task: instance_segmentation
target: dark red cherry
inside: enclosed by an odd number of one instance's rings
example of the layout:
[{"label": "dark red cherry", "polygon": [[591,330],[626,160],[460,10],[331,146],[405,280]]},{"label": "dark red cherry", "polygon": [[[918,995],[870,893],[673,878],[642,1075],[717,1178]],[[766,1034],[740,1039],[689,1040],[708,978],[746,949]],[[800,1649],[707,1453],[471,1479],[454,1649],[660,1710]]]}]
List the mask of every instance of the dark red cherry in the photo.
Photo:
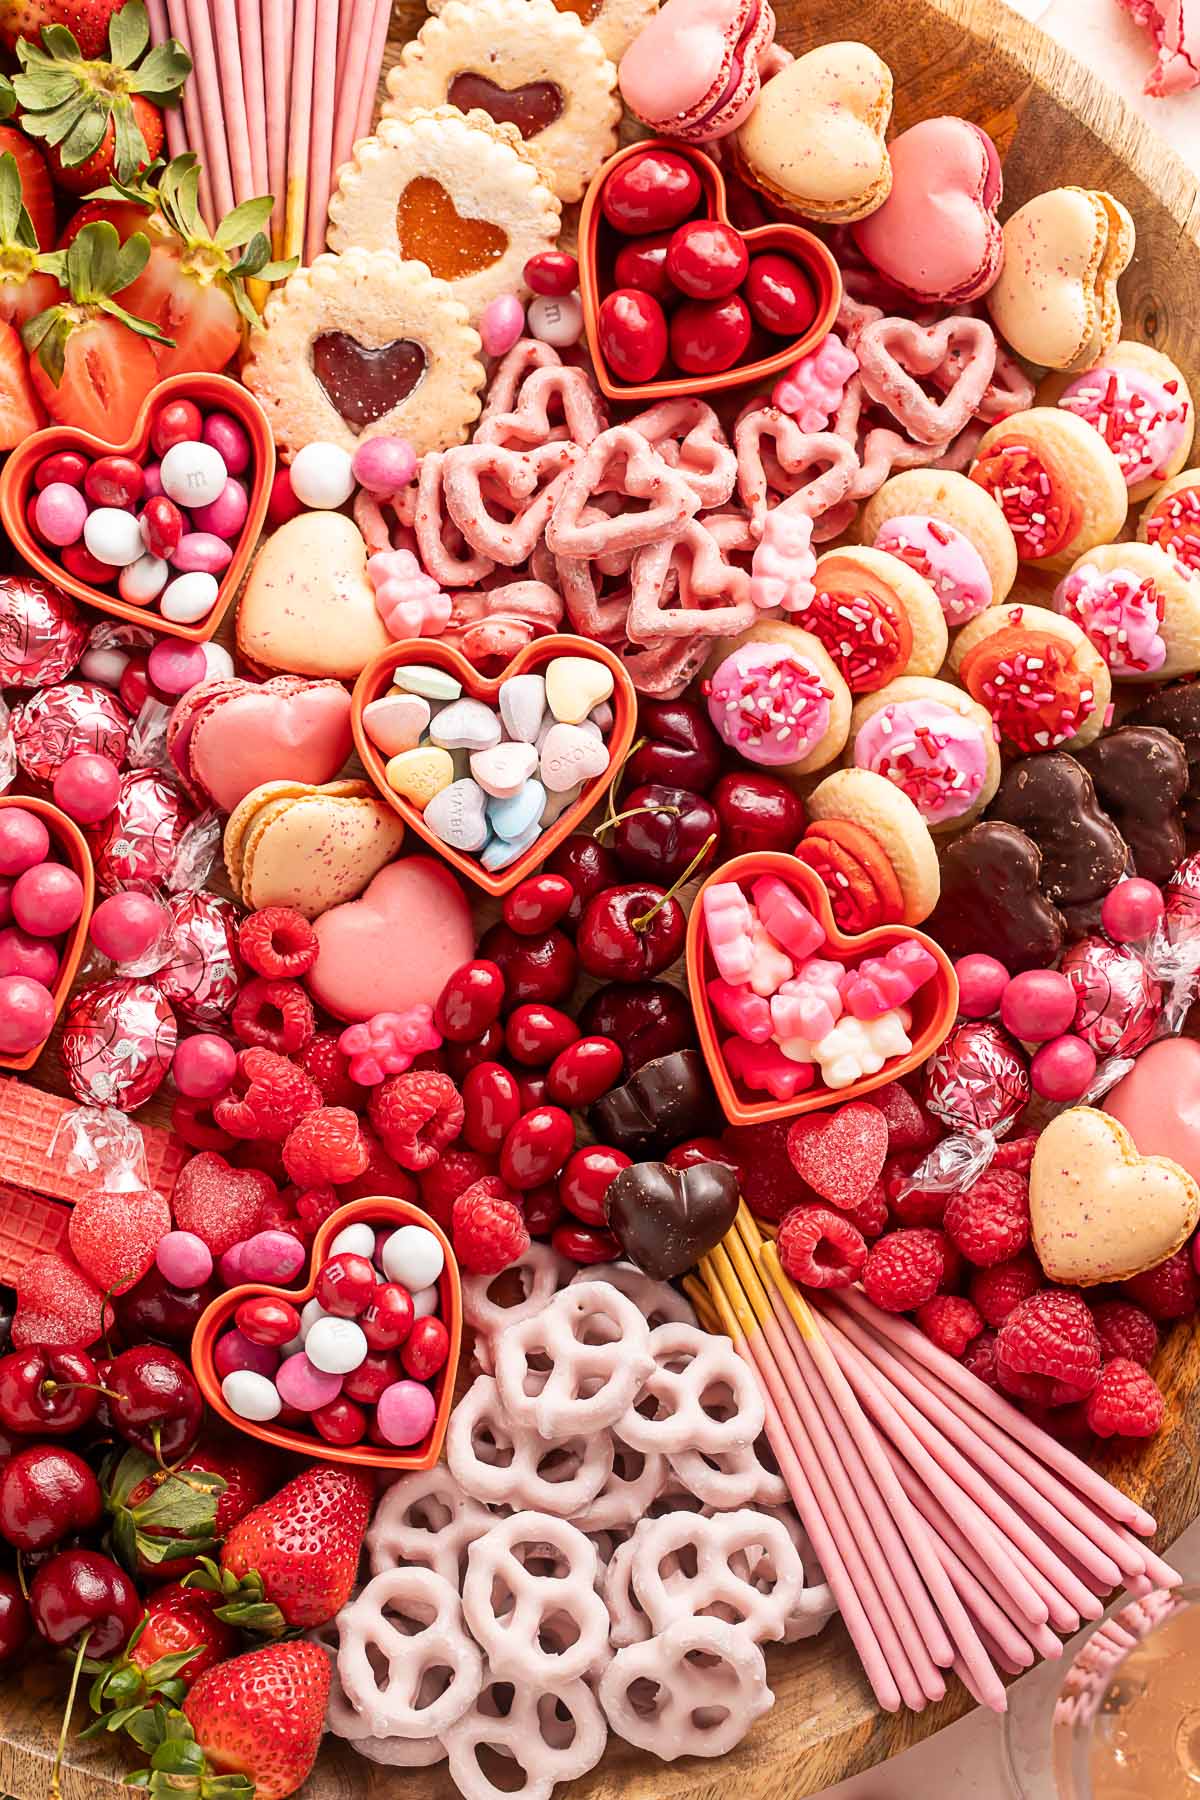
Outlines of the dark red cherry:
[{"label": "dark red cherry", "polygon": [[653,782],[687,788],[698,793],[707,793],[721,769],[721,744],[704,708],[686,699],[663,700],[639,697],[638,736],[644,740],[628,759],[623,772],[628,787]]},{"label": "dark red cherry", "polygon": [[718,856],[720,828],[717,812],[707,799],[684,788],[649,782],[632,790],[623,798],[620,819],[612,834],[612,846],[627,875],[670,884],[700,855],[709,839],[713,839],[703,864],[714,867]]},{"label": "dark red cherry", "polygon": [[617,884],[621,879],[621,866],[612,851],[597,838],[586,833],[576,833],[568,837],[547,859],[546,870],[567,879],[572,886],[574,897],[562,921],[566,928],[575,930],[585,902],[602,889]]},{"label": "dark red cherry", "polygon": [[696,1045],[695,1020],[687,995],[671,983],[654,981],[632,983],[610,983],[598,989],[586,1002],[578,1020],[586,1036],[604,1036],[617,1042],[623,1051],[627,1077],[649,1061]]},{"label": "dark red cherry", "polygon": [[597,325],[600,350],[612,372],[622,380],[632,383],[654,380],[667,357],[668,335],[666,319],[661,306],[651,295],[631,287],[610,292],[600,306]]},{"label": "dark red cherry", "polygon": [[743,295],[756,323],[778,335],[791,338],[803,336],[814,323],[817,312],[817,297],[805,271],[790,257],[771,252],[752,258],[743,288]]},{"label": "dark red cherry", "polygon": [[601,192],[601,208],[608,222],[625,235],[638,236],[667,230],[683,221],[701,201],[701,184],[694,165],[684,156],[656,148],[630,158],[609,176]]},{"label": "dark red cherry", "polygon": [[733,294],[745,278],[749,264],[748,253],[740,234],[729,225],[717,220],[695,219],[680,225],[671,238],[665,266],[670,279],[681,292],[695,299],[714,300]]},{"label": "dark red cherry", "polygon": [[712,301],[691,301],[679,308],[672,317],[669,334],[671,355],[677,366],[686,373],[703,374],[717,373],[733,367],[743,356],[750,339],[751,317],[745,302],[737,293],[723,299]]},{"label": "dark red cherry", "polygon": [[687,919],[679,902],[658,885],[643,882],[618,885],[593,897],[584,912],[577,935],[581,963],[588,973],[603,979],[636,982],[658,974],[676,960],[683,948]]},{"label": "dark red cherry", "polygon": [[803,804],[791,788],[779,778],[763,772],[746,771],[724,774],[713,788],[710,796],[720,822],[724,857],[731,858],[752,851],[792,851],[802,836],[806,822]]}]

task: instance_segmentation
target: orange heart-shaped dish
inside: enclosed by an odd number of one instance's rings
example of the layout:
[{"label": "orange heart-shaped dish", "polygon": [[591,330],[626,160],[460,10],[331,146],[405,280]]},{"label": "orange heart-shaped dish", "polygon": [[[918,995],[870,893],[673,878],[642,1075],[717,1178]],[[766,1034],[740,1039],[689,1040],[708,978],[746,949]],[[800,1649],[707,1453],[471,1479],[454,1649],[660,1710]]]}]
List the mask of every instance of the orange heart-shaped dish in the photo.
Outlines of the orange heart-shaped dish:
[{"label": "orange heart-shaped dish", "polygon": [[[396,1197],[358,1199],[338,1209],[319,1227],[312,1246],[307,1281],[302,1288],[285,1288],[256,1283],[232,1287],[210,1303],[198,1322],[191,1345],[192,1368],[208,1406],[235,1429],[278,1448],[323,1460],[381,1471],[399,1472],[429,1469],[438,1463],[453,1403],[461,1343],[462,1315],[459,1271],[452,1248],[437,1223],[424,1211]],[[389,1450],[364,1441],[351,1446],[331,1445],[315,1432],[305,1432],[275,1423],[257,1423],[241,1417],[227,1405],[214,1362],[214,1346],[243,1301],[265,1297],[281,1299],[298,1308],[314,1296],[317,1278],[333,1239],[349,1225],[364,1223],[389,1229],[415,1224],[432,1233],[441,1245],[445,1261],[439,1281],[439,1314],[450,1338],[446,1363],[431,1383],[436,1409],[430,1432],[418,1444]]]},{"label": "orange heart-shaped dish", "polygon": [[[503,896],[534,870],[573,831],[603,796],[622,766],[633,739],[637,718],[637,699],[630,677],[619,659],[605,647],[582,637],[556,633],[525,644],[499,674],[486,678],[458,650],[436,638],[402,639],[364,668],[353,690],[352,727],[358,755],[379,793],[422,840],[467,880],[494,897]],[[609,758],[608,770],[586,783],[577,799],[510,866],[491,874],[476,857],[449,846],[426,825],[421,811],[393,790],[386,777],[386,761],[369,736],[363,720],[366,706],[387,692],[397,668],[407,664],[428,665],[453,675],[461,684],[464,696],[494,704],[503,681],[519,675],[538,672],[557,657],[578,657],[598,662],[613,675],[614,686],[611,701],[614,719],[607,743]]]},{"label": "orange heart-shaped dish", "polygon": [[620,244],[639,240],[622,238],[604,216],[600,198],[606,182],[625,162],[659,148],[692,164],[701,185],[701,206],[693,216],[730,223],[725,180],[719,167],[704,151],[676,139],[653,138],[633,143],[607,160],[594,177],[583,200],[579,233],[580,292],[586,333],[598,384],[607,397],[619,400],[650,400],[710,393],[765,381],[814,348],[826,337],[836,321],[842,298],[842,279],[835,259],[821,239],[800,225],[779,221],[738,231],[750,256],[774,251],[797,262],[811,289],[814,308],[810,326],[795,339],[782,339],[755,326],[744,358],[731,367],[711,373],[677,373],[639,382],[622,381],[613,374],[601,350],[598,326],[601,302],[614,287],[613,266]]},{"label": "orange heart-shaped dish", "polygon": [[[686,948],[687,976],[703,1054],[726,1117],[734,1125],[750,1125],[796,1116],[858,1098],[918,1068],[946,1038],[956,1016],[958,992],[954,969],[941,947],[906,924],[883,925],[856,936],[843,935],[834,920],[825,886],[813,871],[791,855],[775,852],[752,852],[733,859],[714,871],[701,886],[691,907]],[[852,966],[868,955],[883,955],[899,944],[917,943],[935,959],[936,973],[905,1002],[912,1015],[910,1051],[889,1058],[875,1074],[864,1074],[848,1085],[833,1090],[820,1082],[788,1099],[760,1098],[728,1068],[707,986],[718,974],[705,926],[704,894],[717,883],[735,883],[746,892],[753,881],[767,875],[781,879],[804,905],[825,933],[825,941],[812,955]]]},{"label": "orange heart-shaped dish", "polygon": [[[132,435],[124,443],[110,443],[66,425],[53,425],[33,434],[9,454],[0,475],[0,520],[20,557],[46,579],[99,612],[150,628],[164,635],[202,644],[214,636],[246,573],[266,518],[275,471],[275,450],[270,425],[260,405],[242,384],[220,374],[189,373],[169,377],[154,388],[142,406]],[[204,412],[228,412],[248,432],[251,448],[251,467],[244,476],[248,489],[249,512],[233,547],[233,558],[219,579],[217,597],[209,613],[195,624],[179,623],[164,617],[155,604],[137,605],[126,601],[114,590],[118,570],[113,568],[114,588],[112,593],[73,576],[35,535],[28,520],[36,471],[44,459],[60,451],[76,450],[91,460],[108,456],[127,456],[143,462],[149,450],[152,424],[160,409],[174,399],[191,400]]]},{"label": "orange heart-shaped dish", "polygon": [[[82,883],[83,903],[79,918],[63,938],[58,969],[51,987],[56,1023],[67,1000],[84,951],[95,895],[95,882],[92,858],[86,841],[76,824],[57,807],[46,800],[21,794],[0,795],[0,807],[18,807],[37,816],[46,826],[51,842],[51,857],[73,870]],[[0,1068],[27,1070],[36,1062],[44,1047],[44,1042],[20,1055],[0,1055]]]}]

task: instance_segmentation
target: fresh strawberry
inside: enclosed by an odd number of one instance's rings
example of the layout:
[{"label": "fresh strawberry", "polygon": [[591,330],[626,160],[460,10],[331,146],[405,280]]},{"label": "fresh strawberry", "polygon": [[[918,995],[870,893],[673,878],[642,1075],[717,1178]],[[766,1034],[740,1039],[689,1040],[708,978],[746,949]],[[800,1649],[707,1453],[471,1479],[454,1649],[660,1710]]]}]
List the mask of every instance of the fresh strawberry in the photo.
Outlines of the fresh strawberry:
[{"label": "fresh strawberry", "polygon": [[47,28],[40,44],[21,39],[16,46],[21,69],[12,82],[27,134],[46,143],[55,181],[70,192],[86,193],[108,180],[131,181],[155,160],[164,142],[161,104],[174,101],[191,68],[190,56],[173,37],[146,54],[151,33],[144,0],[129,0],[108,22],[108,57],[83,58],[73,34],[60,24]]},{"label": "fresh strawberry", "polygon": [[145,1615],[122,1652],[108,1661],[84,1660],[83,1669],[94,1677],[89,1698],[90,1708],[100,1716],[82,1735],[89,1736],[120,1730],[146,1705],[160,1699],[178,1703],[198,1678],[232,1655],[237,1645],[237,1632],[215,1615],[215,1596],[174,1583],[155,1588],[147,1597]]},{"label": "fresh strawberry", "polygon": [[0,321],[0,452],[14,448],[45,423],[45,411],[41,403],[20,336],[13,326]]},{"label": "fresh strawberry", "polygon": [[134,316],[114,299],[143,270],[150,249],[146,236],[136,233],[121,246],[113,225],[100,221],[86,226],[66,250],[43,256],[40,266],[55,275],[67,295],[27,322],[22,331],[34,388],[53,420],[80,428],[110,441],[130,436],[143,401],[160,378],[147,338],[161,336],[156,326]]},{"label": "fresh strawberry", "polygon": [[[4,138],[21,136],[0,125],[0,319],[18,328],[56,301],[59,291],[54,275],[40,271],[37,232],[23,197],[22,177],[18,158],[3,146]],[[36,157],[41,154],[25,140],[21,140]]]},{"label": "fresh strawberry", "polygon": [[110,20],[121,0],[0,0],[0,41],[8,51],[14,51],[19,37],[40,43],[42,30],[48,26],[65,26],[75,38],[82,56],[90,59],[101,55],[107,45]]},{"label": "fresh strawberry", "polygon": [[[197,1551],[211,1551],[248,1512],[271,1493],[279,1481],[279,1458],[273,1450],[240,1437],[204,1440],[170,1470],[160,1469],[139,1451],[127,1451],[106,1482],[106,1504],[111,1515],[114,1544],[126,1565],[140,1577],[157,1581],[179,1579],[197,1567]],[[186,1517],[182,1523],[171,1516],[175,1501],[185,1493],[210,1494],[215,1502],[206,1534],[190,1531]],[[201,1539],[190,1551],[184,1540]]]},{"label": "fresh strawberry", "polygon": [[226,1537],[219,1568],[205,1561],[203,1574],[189,1576],[189,1584],[216,1589],[222,1598],[217,1615],[231,1624],[275,1637],[290,1627],[309,1630],[330,1620],[347,1600],[355,1582],[362,1543],[374,1498],[373,1479],[363,1471],[315,1463],[244,1517]]},{"label": "fresh strawberry", "polygon": [[[13,124],[0,125],[0,154],[12,154],[17,165],[20,196],[31,220],[38,248],[47,250],[53,247],[56,228],[56,205],[46,157],[24,132]],[[0,77],[0,119],[9,117],[16,104],[15,95],[10,82]]]}]

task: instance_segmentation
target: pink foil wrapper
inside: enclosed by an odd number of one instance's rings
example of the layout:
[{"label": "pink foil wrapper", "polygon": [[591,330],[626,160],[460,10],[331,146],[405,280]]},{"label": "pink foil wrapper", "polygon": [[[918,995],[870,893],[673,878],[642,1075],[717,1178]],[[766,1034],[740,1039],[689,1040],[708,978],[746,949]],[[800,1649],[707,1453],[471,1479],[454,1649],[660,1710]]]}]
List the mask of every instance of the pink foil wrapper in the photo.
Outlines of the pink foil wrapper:
[{"label": "pink foil wrapper", "polygon": [[155,1093],[167,1075],[178,1040],[178,1026],[168,1001],[152,983],[118,978],[80,992],[70,1003],[61,1042],[62,1062],[72,1094],[84,1105],[117,1107],[127,1112],[137,1109]]},{"label": "pink foil wrapper", "polygon": [[925,1068],[925,1105],[930,1112],[951,1130],[968,1134],[987,1132],[999,1137],[1009,1130],[1031,1096],[1028,1066],[1018,1044],[1002,1027],[986,1022],[964,1021],[955,1026]]},{"label": "pink foil wrapper", "polygon": [[88,630],[71,598],[52,584],[34,576],[17,574],[0,576],[0,686],[38,689],[63,680],[77,664],[87,642]]},{"label": "pink foil wrapper", "polygon": [[27,776],[49,784],[64,761],[79,753],[99,753],[119,766],[125,759],[131,725],[129,714],[111,692],[93,683],[77,682],[54,686],[32,696],[13,709],[12,722],[18,762]]},{"label": "pink foil wrapper", "polygon": [[172,949],[168,960],[155,977],[158,988],[187,1023],[208,1028],[226,1022],[238,991],[242,970],[237,951],[238,910],[232,902],[205,891],[177,893],[166,904],[171,920]]},{"label": "pink foil wrapper", "polygon": [[173,870],[178,843],[196,815],[180,789],[155,770],[137,770],[123,775],[114,812],[95,830],[88,833],[98,887],[107,895],[132,886],[164,886]]},{"label": "pink foil wrapper", "polygon": [[1193,854],[1182,861],[1174,871],[1165,889],[1165,930],[1173,945],[1200,933],[1200,854]]},{"label": "pink foil wrapper", "polygon": [[1128,948],[1098,937],[1086,938],[1068,948],[1060,968],[1074,989],[1078,1000],[1072,1030],[1087,1042],[1098,1057],[1133,1056],[1153,1038],[1162,1008],[1163,991],[1141,957]]}]

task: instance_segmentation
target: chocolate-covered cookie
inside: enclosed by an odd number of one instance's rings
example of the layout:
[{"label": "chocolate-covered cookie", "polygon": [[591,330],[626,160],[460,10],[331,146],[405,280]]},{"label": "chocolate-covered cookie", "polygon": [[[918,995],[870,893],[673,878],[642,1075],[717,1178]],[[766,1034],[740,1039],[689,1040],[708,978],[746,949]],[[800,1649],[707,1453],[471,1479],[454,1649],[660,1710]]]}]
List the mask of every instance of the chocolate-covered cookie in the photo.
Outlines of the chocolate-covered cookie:
[{"label": "chocolate-covered cookie", "polygon": [[1128,847],[1114,823],[1101,808],[1089,774],[1075,757],[1059,750],[1022,758],[1008,766],[986,816],[1015,825],[1034,841],[1043,856],[1039,880],[1044,897],[1062,911],[1071,940],[1099,930],[1099,910],[1104,897],[1132,864]]},{"label": "chocolate-covered cookie", "polygon": [[628,1258],[654,1279],[666,1280],[684,1273],[723,1238],[733,1223],[739,1203],[739,1178],[736,1170],[726,1164],[710,1161],[679,1169],[664,1163],[635,1163],[621,1171],[609,1186],[605,1201],[608,1224]]},{"label": "chocolate-covered cookie", "polygon": [[663,1155],[687,1138],[710,1132],[721,1113],[700,1052],[692,1050],[677,1051],[645,1063],[620,1086],[607,1093],[590,1108],[589,1120],[598,1139],[636,1158]]},{"label": "chocolate-covered cookie", "polygon": [[1186,836],[1181,805],[1188,790],[1188,763],[1183,743],[1170,732],[1154,726],[1125,726],[1106,735],[1078,753],[1078,760],[1090,775],[1099,800],[1128,845],[1138,875],[1156,883],[1165,883],[1186,853]]},{"label": "chocolate-covered cookie", "polygon": [[938,905],[923,927],[954,959],[984,949],[997,957],[1012,974],[1055,964],[1062,951],[1066,924],[1058,909],[1045,898],[1041,885],[1042,856],[1034,840],[1015,826],[999,821],[982,821],[940,849],[941,893]]},{"label": "chocolate-covered cookie", "polygon": [[1200,681],[1188,680],[1156,691],[1125,718],[1125,724],[1159,727],[1168,731],[1183,744],[1189,767],[1189,787],[1182,808],[1185,827],[1189,836],[1200,837]]}]

